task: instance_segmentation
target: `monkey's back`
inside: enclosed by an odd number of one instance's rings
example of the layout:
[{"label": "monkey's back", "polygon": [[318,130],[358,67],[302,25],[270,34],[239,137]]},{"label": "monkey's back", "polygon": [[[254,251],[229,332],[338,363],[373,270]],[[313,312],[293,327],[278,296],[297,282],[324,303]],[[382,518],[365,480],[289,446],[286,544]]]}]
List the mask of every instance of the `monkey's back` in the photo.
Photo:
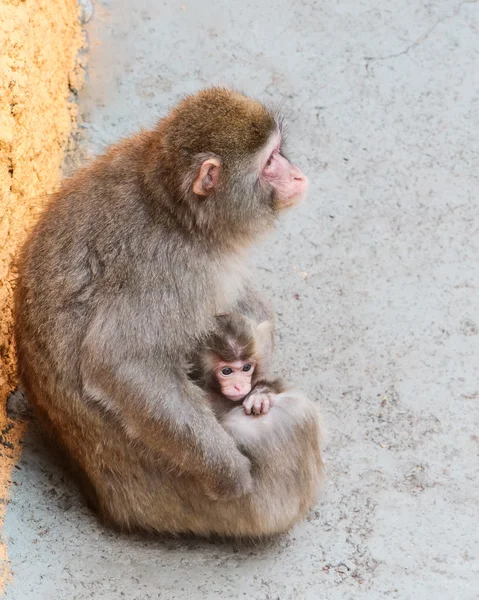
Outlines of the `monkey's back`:
[{"label": "monkey's back", "polygon": [[[118,187],[134,186],[134,173],[124,175],[124,182],[114,181],[115,170],[113,166],[115,153],[114,149],[63,184],[62,188],[53,197],[24,245],[19,262],[19,276],[16,291],[16,309],[15,330],[21,375],[50,374],[68,385],[76,385],[78,380],[79,350],[88,322],[103,291],[109,288],[113,294],[118,286],[121,269],[121,244],[115,222],[120,217],[128,229],[128,205],[124,197],[114,195]],[[104,258],[113,257],[116,252],[116,260],[109,261]]]},{"label": "monkey's back", "polygon": [[[136,318],[145,322],[153,310],[156,318],[147,322],[149,332],[156,322],[161,324],[161,342],[168,353],[173,345],[178,347],[188,339],[199,337],[209,324],[202,315],[196,298],[204,296],[203,304],[213,312],[213,302],[208,307],[208,299],[211,295],[211,273],[205,267],[200,247],[193,248],[193,240],[180,235],[169,226],[167,213],[153,218],[143,192],[138,173],[148,134],[143,133],[113,147],[104,155],[66,181],[45,210],[24,246],[19,263],[19,277],[16,292],[16,320],[15,330],[21,376],[48,375],[56,378],[56,385],[79,386],[81,377],[79,372],[81,345],[89,325],[99,308],[108,306],[122,298],[137,303]],[[130,331],[131,343],[146,343],[139,338],[133,326]],[[169,337],[168,325],[173,318],[175,334]]]},{"label": "monkey's back", "polygon": [[[102,437],[111,424],[97,418],[83,387],[81,367],[83,341],[97,312],[124,298],[138,298],[137,319],[145,321],[141,312],[155,309],[166,323],[168,318],[162,296],[172,294],[162,257],[171,241],[161,221],[153,223],[142,195],[138,174],[138,166],[145,140],[144,134],[120,144],[66,181],[41,216],[24,246],[19,262],[19,276],[16,291],[15,314],[15,332],[20,378],[24,384],[31,402],[60,439],[65,429],[72,433],[66,443],[75,457],[83,446],[95,445],[95,436]],[[134,331],[142,328],[131,326],[132,349],[143,342]],[[182,246],[173,243],[176,260],[181,263]],[[162,331],[163,346],[169,345],[167,334]],[[194,330],[194,320],[189,330]]]}]

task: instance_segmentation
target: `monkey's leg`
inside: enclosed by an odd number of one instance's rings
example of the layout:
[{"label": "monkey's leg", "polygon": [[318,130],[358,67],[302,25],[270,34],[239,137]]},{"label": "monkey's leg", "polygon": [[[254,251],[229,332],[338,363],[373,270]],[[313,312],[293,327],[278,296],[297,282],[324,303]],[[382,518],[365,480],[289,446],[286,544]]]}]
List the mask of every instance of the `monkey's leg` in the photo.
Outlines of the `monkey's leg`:
[{"label": "monkey's leg", "polygon": [[322,463],[320,449],[320,426],[316,406],[298,392],[288,392],[280,395],[272,410],[266,415],[257,418],[246,415],[241,407],[233,409],[225,419],[224,426],[252,462],[253,488],[252,492],[236,500],[224,502],[210,500],[195,479],[151,465],[145,458],[135,458],[134,451],[126,452],[120,470],[117,474],[113,468],[96,485],[103,496],[104,516],[126,528],[141,528],[159,532],[190,533],[207,536],[212,534],[244,538],[258,538],[286,531],[306,514],[316,499],[322,474]]},{"label": "monkey's leg", "polygon": [[[252,467],[252,491],[233,501],[214,501],[206,495],[200,473],[192,477],[166,458],[156,453],[138,437],[133,438],[112,414],[72,396],[59,397],[57,387],[54,396],[49,396],[44,389],[28,385],[27,394],[44,412],[43,417],[83,474],[81,482],[90,499],[95,499],[96,509],[105,520],[125,530],[146,530],[164,532],[256,538],[284,532],[304,516],[315,500],[322,471],[319,418],[315,405],[296,391],[279,394],[271,412],[258,418],[246,415],[242,407],[236,407],[222,418],[224,428],[216,421],[217,425],[250,460]],[[63,426],[68,416],[69,428]],[[213,436],[211,443],[217,443]]]},{"label": "monkey's leg", "polygon": [[267,414],[257,417],[246,415],[241,407],[234,408],[223,420],[224,427],[232,435],[242,452],[251,459],[254,484],[254,491],[248,497],[248,503],[241,504],[241,500],[230,503],[245,517],[244,510],[250,514],[250,522],[245,519],[242,523],[243,531],[240,535],[256,535],[250,529],[254,522],[258,535],[268,535],[285,531],[304,516],[316,500],[323,474],[323,463],[321,455],[321,429],[319,412],[316,405],[297,390],[290,390],[277,395],[273,406]]}]

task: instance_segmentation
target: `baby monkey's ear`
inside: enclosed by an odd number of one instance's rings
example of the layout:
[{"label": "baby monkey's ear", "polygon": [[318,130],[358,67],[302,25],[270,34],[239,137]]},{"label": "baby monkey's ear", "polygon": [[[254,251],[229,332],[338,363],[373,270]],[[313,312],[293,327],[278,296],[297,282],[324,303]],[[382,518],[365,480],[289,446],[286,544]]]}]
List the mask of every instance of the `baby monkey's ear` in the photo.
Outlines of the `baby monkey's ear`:
[{"label": "baby monkey's ear", "polygon": [[272,321],[262,321],[257,327],[257,331],[258,339],[260,347],[263,351],[271,346],[272,341],[273,337],[274,327]]},{"label": "baby monkey's ear", "polygon": [[273,325],[271,321],[265,321],[261,322],[257,327],[257,330],[261,337],[262,336],[267,335],[271,335],[273,331]]}]

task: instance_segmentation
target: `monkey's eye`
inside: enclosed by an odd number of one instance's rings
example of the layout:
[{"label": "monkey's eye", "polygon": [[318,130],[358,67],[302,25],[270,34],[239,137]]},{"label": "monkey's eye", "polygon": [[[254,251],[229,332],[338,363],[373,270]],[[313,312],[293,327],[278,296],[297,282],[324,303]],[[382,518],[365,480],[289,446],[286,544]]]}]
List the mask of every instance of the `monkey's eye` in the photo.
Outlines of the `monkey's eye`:
[{"label": "monkey's eye", "polygon": [[252,366],[251,364],[248,364],[244,365],[242,370],[245,372],[247,372],[251,370]]},{"label": "monkey's eye", "polygon": [[263,174],[267,176],[273,176],[276,171],[277,171],[278,165],[276,157],[278,153],[279,155],[279,150],[275,150],[270,156],[263,169]]},{"label": "monkey's eye", "polygon": [[231,368],[230,367],[226,367],[222,369],[221,368],[221,373],[226,376],[231,374],[233,372]]}]

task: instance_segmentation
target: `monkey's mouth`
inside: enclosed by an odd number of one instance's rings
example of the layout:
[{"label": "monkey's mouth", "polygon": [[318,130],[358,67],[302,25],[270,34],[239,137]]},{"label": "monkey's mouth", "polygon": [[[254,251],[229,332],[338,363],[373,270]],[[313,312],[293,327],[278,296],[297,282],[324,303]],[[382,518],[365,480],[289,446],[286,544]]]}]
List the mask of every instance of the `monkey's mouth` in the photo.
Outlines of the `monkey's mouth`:
[{"label": "monkey's mouth", "polygon": [[246,396],[248,394],[241,393],[239,393],[235,395],[231,394],[224,394],[227,399],[231,401],[235,402],[243,400]]}]

